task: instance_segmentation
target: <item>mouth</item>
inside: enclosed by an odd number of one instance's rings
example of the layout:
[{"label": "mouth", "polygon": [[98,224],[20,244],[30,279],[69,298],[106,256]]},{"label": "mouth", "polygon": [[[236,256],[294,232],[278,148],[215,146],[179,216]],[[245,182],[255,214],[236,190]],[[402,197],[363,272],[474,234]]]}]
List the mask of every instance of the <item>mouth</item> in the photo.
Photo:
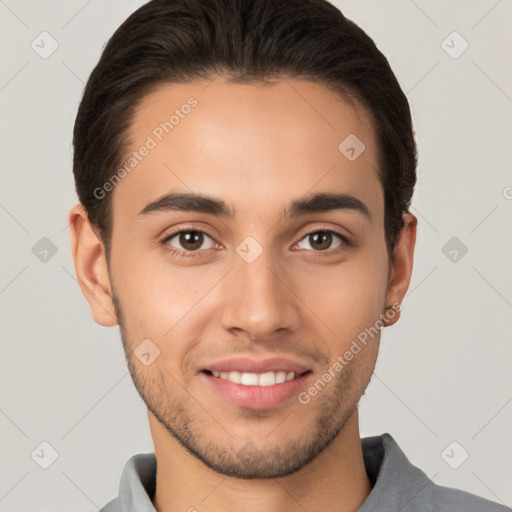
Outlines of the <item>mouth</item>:
[{"label": "mouth", "polygon": [[204,383],[212,391],[230,404],[240,408],[259,410],[271,409],[287,402],[291,402],[307,384],[314,372],[307,365],[284,358],[259,359],[247,358],[234,358],[210,364],[198,373]]}]

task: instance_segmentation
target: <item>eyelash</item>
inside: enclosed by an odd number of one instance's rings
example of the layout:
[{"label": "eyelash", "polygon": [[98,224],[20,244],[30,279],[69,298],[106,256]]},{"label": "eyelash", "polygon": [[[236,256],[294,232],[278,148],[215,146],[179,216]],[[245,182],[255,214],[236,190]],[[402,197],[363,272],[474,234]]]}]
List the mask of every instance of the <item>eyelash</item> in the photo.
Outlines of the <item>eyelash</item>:
[{"label": "eyelash", "polygon": [[[171,246],[167,246],[167,242],[179,234],[192,232],[201,233],[209,237],[214,240],[212,236],[205,231],[198,228],[188,227],[190,228],[183,228],[168,235],[160,242],[171,255],[183,258],[184,257],[197,257],[204,250],[196,251],[186,251],[177,249]],[[341,233],[332,229],[324,229],[320,228],[306,233],[298,240],[302,240],[306,237],[316,233],[328,233],[336,235],[341,239],[342,243],[332,251],[333,250],[319,251],[313,251],[313,257],[323,257],[336,255],[342,252],[351,246],[350,241]],[[210,249],[203,249],[206,251]]]}]

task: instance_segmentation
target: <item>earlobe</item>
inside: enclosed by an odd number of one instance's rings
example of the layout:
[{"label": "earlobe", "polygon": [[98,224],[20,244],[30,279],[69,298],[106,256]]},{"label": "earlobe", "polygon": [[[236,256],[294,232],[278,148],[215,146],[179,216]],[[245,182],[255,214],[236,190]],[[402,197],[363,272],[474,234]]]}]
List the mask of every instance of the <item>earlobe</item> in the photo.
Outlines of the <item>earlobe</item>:
[{"label": "earlobe", "polygon": [[82,291],[89,304],[93,318],[98,324],[105,326],[114,326],[118,324],[112,297],[112,289],[106,261],[104,246],[91,225],[86,211],[82,204],[78,204],[71,209],[69,216],[71,247],[77,278]]},{"label": "earlobe", "polygon": [[385,326],[390,326],[396,323],[400,317],[401,306],[397,307],[396,305],[401,304],[409,286],[413,267],[414,254],[416,238],[417,218],[411,213],[403,214],[404,225],[400,231],[397,241],[394,248],[390,274],[386,296],[386,304],[389,311],[394,310],[394,314],[388,315],[384,311],[384,322]]}]

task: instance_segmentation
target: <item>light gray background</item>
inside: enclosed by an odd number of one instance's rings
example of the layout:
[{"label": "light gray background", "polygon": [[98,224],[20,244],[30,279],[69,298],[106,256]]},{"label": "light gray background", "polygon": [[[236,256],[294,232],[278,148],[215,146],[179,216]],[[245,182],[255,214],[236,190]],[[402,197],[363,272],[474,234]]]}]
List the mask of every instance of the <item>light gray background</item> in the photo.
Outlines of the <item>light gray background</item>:
[{"label": "light gray background", "polygon": [[[416,255],[412,280],[400,322],[384,332],[375,375],[360,406],[362,436],[391,432],[412,462],[439,484],[457,487],[511,506],[512,406],[510,325],[512,296],[510,217],[512,206],[511,144],[512,136],[511,0],[452,1],[400,0],[336,1],[344,13],[367,31],[388,58],[411,103],[420,155],[418,184],[413,203],[419,222]],[[76,201],[73,182],[71,140],[73,124],[84,83],[98,59],[104,43],[122,21],[144,2],[131,0],[22,1],[0,0],[0,79],[1,181],[0,212],[2,247],[0,270],[1,338],[0,465],[0,511],[95,511],[116,495],[121,469],[132,454],[153,451],[145,409],[128,375],[117,328],[103,328],[94,323],[76,280],[69,248],[68,211]],[[30,46],[43,30],[49,32],[60,46],[48,59],[42,59]],[[30,455],[45,440],[58,451],[58,459],[47,469],[40,468]],[[446,53],[441,43],[455,30],[469,43],[469,48],[455,60]],[[58,250],[45,264],[32,253],[33,246],[47,236]],[[456,263],[450,260],[441,250],[455,236],[469,249]],[[452,469],[440,454],[453,440],[460,444],[450,454],[455,461],[465,449],[470,457],[457,469]],[[445,43],[459,50],[461,41],[450,39]]]}]

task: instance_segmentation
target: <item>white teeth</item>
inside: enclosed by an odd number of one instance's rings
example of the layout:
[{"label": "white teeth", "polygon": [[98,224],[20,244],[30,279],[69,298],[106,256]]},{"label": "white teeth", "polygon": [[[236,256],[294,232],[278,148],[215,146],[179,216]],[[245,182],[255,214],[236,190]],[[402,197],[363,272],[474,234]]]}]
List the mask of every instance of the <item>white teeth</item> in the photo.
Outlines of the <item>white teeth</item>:
[{"label": "white teeth", "polygon": [[265,372],[267,373],[260,374],[259,377],[258,382],[260,386],[268,386],[275,385],[276,383],[276,374],[273,372]]},{"label": "white teeth", "polygon": [[240,383],[244,385],[248,385],[253,386],[258,385],[258,374],[252,373],[242,373],[241,376],[241,381]]},{"label": "white teeth", "polygon": [[232,371],[228,373],[228,380],[235,383],[241,383],[241,373],[236,371]]},{"label": "white teeth", "polygon": [[282,383],[286,381],[286,372],[282,371],[278,371],[276,374],[276,382],[277,384]]},{"label": "white teeth", "polygon": [[234,371],[228,372],[222,372],[212,371],[213,376],[222,379],[228,380],[234,383],[250,386],[270,386],[292,380],[295,378],[295,372],[291,372],[279,371],[275,372],[271,371],[259,374]]}]

